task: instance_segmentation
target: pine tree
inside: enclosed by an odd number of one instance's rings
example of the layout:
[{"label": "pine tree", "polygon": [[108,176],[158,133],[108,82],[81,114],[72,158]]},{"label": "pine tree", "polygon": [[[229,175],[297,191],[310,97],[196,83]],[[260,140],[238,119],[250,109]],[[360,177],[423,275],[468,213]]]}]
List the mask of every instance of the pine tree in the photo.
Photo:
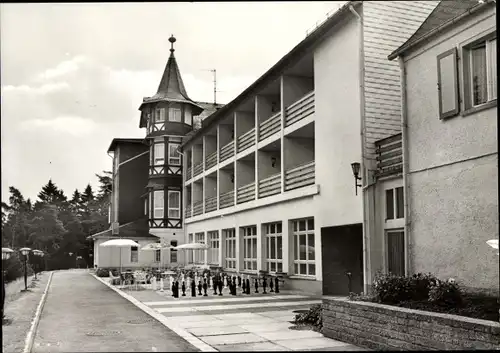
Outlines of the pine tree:
[{"label": "pine tree", "polygon": [[98,199],[100,200],[105,199],[107,200],[110,196],[112,191],[112,172],[107,171],[103,171],[104,175],[95,174],[98,179],[100,184],[99,187],[99,192],[97,198]]},{"label": "pine tree", "polygon": [[50,178],[48,183],[42,187],[41,192],[37,195],[40,200],[35,203],[35,208],[40,209],[43,204],[49,204],[57,206],[58,210],[66,206],[67,198],[62,190],[61,190],[54,184]]}]

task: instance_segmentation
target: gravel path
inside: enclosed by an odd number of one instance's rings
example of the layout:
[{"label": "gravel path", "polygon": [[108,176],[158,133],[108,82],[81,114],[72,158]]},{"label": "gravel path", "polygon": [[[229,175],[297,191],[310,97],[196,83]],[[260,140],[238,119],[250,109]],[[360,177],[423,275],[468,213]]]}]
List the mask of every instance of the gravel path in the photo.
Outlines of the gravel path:
[{"label": "gravel path", "polygon": [[36,335],[32,351],[37,353],[46,352],[147,352],[198,351],[196,348],[144,312],[91,276],[87,270],[71,270],[54,273],[51,284]]},{"label": "gravel path", "polygon": [[[2,331],[3,339],[2,344],[3,352],[22,352],[24,348],[26,337],[29,330],[37,308],[50,275],[49,271],[38,276],[39,281],[29,286],[29,292],[20,292],[24,287],[24,278],[9,284],[6,289],[6,295],[5,310],[6,322],[2,327]],[[28,278],[28,284],[32,283],[32,278]]]}]

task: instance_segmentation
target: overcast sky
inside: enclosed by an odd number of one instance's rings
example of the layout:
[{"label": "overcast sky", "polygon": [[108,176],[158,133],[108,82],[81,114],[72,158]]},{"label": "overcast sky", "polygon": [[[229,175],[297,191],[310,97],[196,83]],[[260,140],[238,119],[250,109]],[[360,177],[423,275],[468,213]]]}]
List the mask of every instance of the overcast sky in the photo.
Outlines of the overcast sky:
[{"label": "overcast sky", "polygon": [[95,173],[111,169],[112,163],[106,152],[114,137],[145,137],[145,129],[139,129],[139,107],[143,97],[155,94],[169,54],[168,38],[172,33],[177,38],[175,53],[188,94],[194,100],[212,102],[213,98],[213,77],[210,69],[217,69],[218,103],[228,103],[265,72],[305,37],[307,31],[326,18],[326,14],[342,5],[345,1],[326,2],[142,3],[0,4],[1,80],[1,156],[2,201],[8,200],[8,186],[16,186],[27,197],[34,199],[41,188],[50,178],[70,196],[77,187],[80,191],[89,183],[97,188]]}]

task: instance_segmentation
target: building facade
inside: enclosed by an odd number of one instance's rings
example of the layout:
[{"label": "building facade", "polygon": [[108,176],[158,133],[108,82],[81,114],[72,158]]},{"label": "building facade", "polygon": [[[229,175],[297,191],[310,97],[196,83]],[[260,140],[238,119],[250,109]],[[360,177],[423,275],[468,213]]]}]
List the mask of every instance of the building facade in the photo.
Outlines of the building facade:
[{"label": "building facade", "polygon": [[[210,250],[189,254],[188,262],[220,266],[230,272],[256,274],[260,271],[286,274],[289,288],[325,294],[339,294],[348,292],[347,272],[351,272],[351,290],[360,292],[370,283],[377,258],[371,250],[363,251],[363,244],[368,244],[369,232],[383,232],[382,224],[373,220],[382,213],[368,210],[377,201],[382,188],[393,189],[394,200],[400,196],[400,181],[383,183],[381,177],[391,177],[398,168],[397,164],[389,171],[378,171],[378,141],[400,134],[401,130],[399,75],[397,64],[387,60],[387,55],[407,40],[436,6],[437,1],[401,2],[351,1],[337,11],[267,72],[236,98],[204,121],[202,128],[184,140],[182,148],[186,163],[183,168],[183,190],[186,242],[203,242],[210,245]],[[359,195],[352,170],[352,163],[360,164],[361,189]],[[397,229],[401,221],[396,217],[392,225]]]},{"label": "building facade", "polygon": [[494,1],[466,1],[442,2],[407,43],[390,55],[390,59],[397,58],[403,70],[402,86],[406,93],[403,102],[403,123],[407,128],[403,131],[404,163],[404,176],[408,199],[406,251],[408,260],[407,265],[410,272],[431,272],[444,279],[453,277],[464,287],[470,290],[485,292],[497,292],[499,280],[498,256],[495,251],[486,244],[487,240],[498,238],[498,170],[497,119],[496,7]]}]

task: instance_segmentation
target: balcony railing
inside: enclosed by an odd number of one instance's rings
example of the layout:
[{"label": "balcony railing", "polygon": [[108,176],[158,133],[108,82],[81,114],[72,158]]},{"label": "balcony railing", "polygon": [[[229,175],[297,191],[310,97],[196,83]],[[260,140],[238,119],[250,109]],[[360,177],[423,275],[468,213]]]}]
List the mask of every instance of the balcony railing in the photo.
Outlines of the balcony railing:
[{"label": "balcony railing", "polygon": [[237,146],[238,152],[244,151],[246,149],[254,145],[255,143],[255,128],[252,128],[252,129],[237,138]]},{"label": "balcony railing", "polygon": [[196,176],[202,173],[203,171],[203,162],[199,162],[199,163],[194,165],[193,172],[194,170],[194,175],[192,176]]},{"label": "balcony railing", "polygon": [[255,183],[253,182],[251,183],[238,188],[237,193],[237,202],[238,204],[254,200],[255,198]]},{"label": "balcony railing", "polygon": [[210,154],[206,157],[205,166],[206,171],[217,164],[217,152],[214,152]]},{"label": "balcony railing", "polygon": [[185,216],[186,218],[190,218],[192,214],[192,205],[190,204],[188,204],[185,209]]},{"label": "balcony railing", "polygon": [[221,162],[233,156],[234,156],[234,140],[233,140],[221,148],[220,155],[220,162]]},{"label": "balcony railing", "polygon": [[377,164],[377,171],[376,173],[377,177],[381,177],[399,173],[402,172],[403,167],[402,162],[402,134],[400,133],[395,135],[394,135],[375,142],[377,157],[376,156]]},{"label": "balcony railing", "polygon": [[263,140],[268,137],[281,130],[281,112],[278,112],[278,113],[272,116],[259,124],[259,141]]},{"label": "balcony railing", "polygon": [[307,117],[315,112],[315,101],[314,90],[301,98],[296,102],[289,106],[286,110],[285,127],[287,127]]},{"label": "balcony railing", "polygon": [[289,170],[285,174],[285,189],[286,191],[314,184],[315,180],[315,161],[310,162],[306,163]]},{"label": "balcony railing", "polygon": [[234,190],[232,190],[228,192],[220,195],[220,202],[219,209],[234,206]]},{"label": "balcony railing", "polygon": [[207,213],[213,211],[217,209],[217,197],[215,196],[213,197],[209,197],[205,199],[205,213]]},{"label": "balcony railing", "polygon": [[193,203],[193,216],[195,216],[199,215],[203,213],[203,203],[202,201],[198,201],[198,202]]},{"label": "balcony railing", "polygon": [[188,167],[186,173],[187,173],[186,176],[186,180],[190,180],[192,177],[192,172],[193,168],[192,167]]},{"label": "balcony railing", "polygon": [[259,198],[261,198],[277,194],[281,192],[281,173],[276,174],[263,179],[259,181]]}]

